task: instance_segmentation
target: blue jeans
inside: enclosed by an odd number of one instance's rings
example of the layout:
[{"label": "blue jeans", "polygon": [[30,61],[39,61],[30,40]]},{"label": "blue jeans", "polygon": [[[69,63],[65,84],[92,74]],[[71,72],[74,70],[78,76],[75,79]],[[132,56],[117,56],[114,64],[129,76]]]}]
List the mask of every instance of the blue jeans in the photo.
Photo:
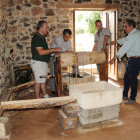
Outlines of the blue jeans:
[{"label": "blue jeans", "polygon": [[135,99],[137,95],[138,81],[137,77],[139,73],[140,69],[140,58],[136,58],[128,60],[128,62],[126,66],[126,71],[124,77],[124,88],[123,95],[124,97],[128,97],[129,86],[130,87],[131,85],[131,93],[130,98],[131,100],[135,100]]}]

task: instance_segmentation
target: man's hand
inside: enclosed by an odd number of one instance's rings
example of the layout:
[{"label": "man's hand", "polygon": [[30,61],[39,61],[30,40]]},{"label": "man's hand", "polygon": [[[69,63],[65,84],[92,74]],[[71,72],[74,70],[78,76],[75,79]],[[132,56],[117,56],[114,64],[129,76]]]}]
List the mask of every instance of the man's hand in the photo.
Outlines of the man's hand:
[{"label": "man's hand", "polygon": [[111,65],[116,61],[112,59],[108,62],[108,66],[110,63]]},{"label": "man's hand", "polygon": [[116,40],[111,42],[110,41],[110,46],[113,45],[114,45],[118,42]]},{"label": "man's hand", "polygon": [[58,47],[54,49],[56,50],[54,51],[61,52],[63,51]]}]

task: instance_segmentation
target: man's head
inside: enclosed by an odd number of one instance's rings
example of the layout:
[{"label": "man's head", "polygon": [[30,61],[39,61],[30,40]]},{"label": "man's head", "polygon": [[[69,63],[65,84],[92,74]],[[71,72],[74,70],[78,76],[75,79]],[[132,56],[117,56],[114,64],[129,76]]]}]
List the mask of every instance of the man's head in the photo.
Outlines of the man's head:
[{"label": "man's head", "polygon": [[128,34],[136,27],[136,23],[132,20],[126,20],[124,27],[125,32]]},{"label": "man's head", "polygon": [[48,33],[49,28],[47,22],[45,21],[39,21],[37,25],[37,30],[42,36],[46,36]]},{"label": "man's head", "polygon": [[70,29],[64,29],[63,33],[62,37],[63,36],[64,41],[67,41],[65,42],[69,41],[70,37],[71,38],[72,33]]},{"label": "man's head", "polygon": [[95,22],[95,26],[98,30],[99,31],[103,30],[102,29],[102,24],[101,20],[96,20]]}]

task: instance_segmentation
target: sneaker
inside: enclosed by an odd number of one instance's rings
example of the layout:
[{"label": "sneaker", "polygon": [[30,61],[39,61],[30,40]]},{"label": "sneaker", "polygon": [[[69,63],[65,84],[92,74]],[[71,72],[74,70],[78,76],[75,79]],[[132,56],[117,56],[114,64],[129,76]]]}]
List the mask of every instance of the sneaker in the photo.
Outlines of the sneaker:
[{"label": "sneaker", "polygon": [[128,104],[130,104],[136,102],[136,100],[132,100],[129,98],[128,100],[123,103]]},{"label": "sneaker", "polygon": [[42,97],[44,98],[52,98],[52,96],[50,96],[47,94]]},{"label": "sneaker", "polygon": [[56,96],[55,95],[55,91],[51,91],[52,95]]}]

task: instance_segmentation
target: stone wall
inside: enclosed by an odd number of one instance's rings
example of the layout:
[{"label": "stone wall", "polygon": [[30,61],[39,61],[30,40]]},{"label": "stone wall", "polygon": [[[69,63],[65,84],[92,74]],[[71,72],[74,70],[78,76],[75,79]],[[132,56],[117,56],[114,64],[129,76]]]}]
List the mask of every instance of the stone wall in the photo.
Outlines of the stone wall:
[{"label": "stone wall", "polygon": [[9,86],[9,65],[7,59],[4,58],[4,53],[7,46],[8,40],[8,32],[7,28],[8,30],[7,24],[8,26],[7,14],[7,10],[6,1],[2,0],[0,0],[0,95],[3,91],[4,93],[5,88]]},{"label": "stone wall", "polygon": [[126,18],[131,18],[133,17],[137,22],[138,29],[140,25],[139,21],[140,17],[139,18],[140,11],[139,7],[140,3],[139,0],[108,0],[7,0],[8,6],[8,15],[9,37],[9,45],[14,47],[15,63],[18,64],[29,64],[31,57],[31,49],[30,45],[31,39],[33,35],[35,32],[38,21],[43,20],[47,21],[49,25],[50,29],[50,32],[47,38],[48,45],[56,35],[61,34],[64,28],[69,28],[73,31],[73,12],[72,10],[62,9],[56,9],[56,4],[61,3],[92,3],[105,3],[122,4],[123,8],[119,10],[119,37],[120,37],[124,36],[124,32],[122,28]]}]

